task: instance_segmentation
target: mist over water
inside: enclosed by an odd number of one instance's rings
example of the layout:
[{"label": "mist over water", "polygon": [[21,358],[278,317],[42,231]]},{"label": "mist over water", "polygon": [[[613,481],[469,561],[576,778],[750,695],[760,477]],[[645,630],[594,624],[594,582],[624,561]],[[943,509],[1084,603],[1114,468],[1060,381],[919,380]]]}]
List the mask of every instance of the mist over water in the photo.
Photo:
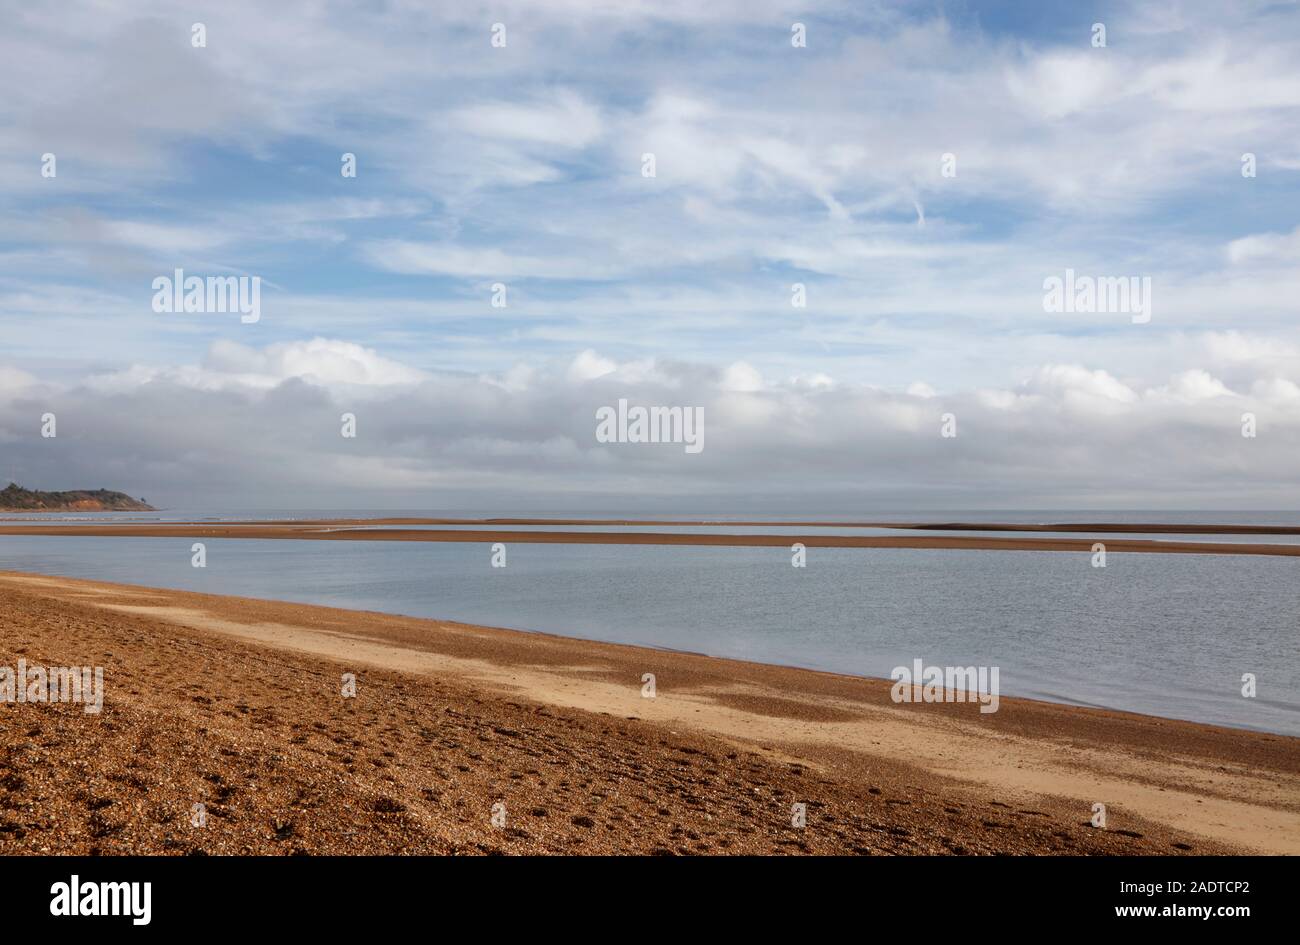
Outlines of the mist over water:
[{"label": "mist over water", "polygon": [[[1110,553],[1106,569],[1094,568],[1087,553],[808,548],[807,568],[792,568],[789,548],[508,544],[508,567],[491,568],[489,542],[461,544],[208,539],[206,569],[190,567],[192,539],[0,536],[0,568],[429,617],[880,677],[918,657],[928,664],[1000,666],[1002,693],[1300,735],[1300,653],[1295,628],[1300,598],[1294,559],[1251,556]],[[1054,513],[924,515],[939,521],[1167,521],[1289,523],[1300,519],[1295,513],[1189,513],[1183,519],[1164,513]],[[260,512],[255,517],[344,517],[370,513]],[[1257,674],[1258,697],[1241,696],[1241,675]],[[198,515],[166,512],[166,519],[245,517],[247,512]],[[884,520],[880,514],[827,516],[842,520]]]}]

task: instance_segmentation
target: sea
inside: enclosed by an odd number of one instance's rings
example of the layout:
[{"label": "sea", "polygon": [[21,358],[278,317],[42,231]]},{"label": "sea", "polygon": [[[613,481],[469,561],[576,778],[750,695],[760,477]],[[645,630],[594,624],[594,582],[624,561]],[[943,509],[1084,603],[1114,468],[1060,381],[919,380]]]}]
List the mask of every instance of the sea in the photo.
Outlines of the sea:
[{"label": "sea", "polygon": [[[921,659],[927,666],[998,666],[1002,694],[1300,736],[1300,558],[1110,552],[1102,569],[1089,553],[925,549],[807,548],[805,567],[793,567],[789,548],[539,544],[507,543],[505,567],[493,567],[491,543],[206,539],[206,568],[192,567],[191,538],[0,536],[0,570],[21,571],[443,619],[874,677]],[[908,532],[835,526],[740,526],[735,521],[1128,522],[1300,525],[1299,512],[985,511],[650,515],[624,510],[590,511],[376,509],[176,510],[157,512],[0,516],[25,521],[214,521],[394,517],[703,519],[702,526],[645,526],[643,530],[738,533],[859,534]],[[1195,540],[1292,544],[1300,537],[1204,535]],[[1243,694],[1247,674],[1254,677],[1254,696]],[[1160,534],[1158,540],[1187,540],[1194,536]],[[589,529],[636,530],[628,526],[584,526]]]}]

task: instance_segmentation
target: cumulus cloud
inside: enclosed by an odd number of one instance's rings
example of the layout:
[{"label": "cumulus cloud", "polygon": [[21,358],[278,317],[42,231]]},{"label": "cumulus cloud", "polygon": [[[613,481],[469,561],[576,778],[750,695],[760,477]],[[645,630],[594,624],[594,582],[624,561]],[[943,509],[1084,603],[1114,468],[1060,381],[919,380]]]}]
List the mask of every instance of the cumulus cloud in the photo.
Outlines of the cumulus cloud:
[{"label": "cumulus cloud", "polygon": [[1045,394],[1068,400],[1076,405],[1094,404],[1107,401],[1123,404],[1131,404],[1139,398],[1134,391],[1102,369],[1090,370],[1079,365],[1048,365],[1037,369],[1023,387],[1027,392]]},{"label": "cumulus cloud", "polygon": [[[331,338],[297,345],[214,345],[202,363],[159,371],[138,366],[79,385],[57,386],[0,368],[0,436],[27,481],[70,487],[108,483],[179,506],[247,503],[254,487],[260,502],[368,507],[481,508],[503,500],[549,508],[601,500],[662,509],[806,507],[809,495],[866,508],[1022,504],[1029,496],[1042,507],[1104,505],[1123,495],[1154,507],[1199,501],[1229,508],[1255,498],[1280,499],[1290,480],[1300,429],[1296,379],[1266,378],[1235,394],[1204,370],[1188,371],[1141,389],[1081,365],[1045,365],[1009,387],[937,393],[923,386],[904,391],[830,380],[766,380],[743,364],[621,363],[595,351],[493,376],[421,371],[367,348]],[[623,399],[635,404],[703,408],[707,447],[695,456],[674,445],[606,444],[595,439],[596,411]],[[59,439],[41,440],[39,417],[48,409],[59,416]],[[1264,432],[1256,440],[1240,437],[1240,416],[1255,411]],[[340,436],[340,416],[356,413],[358,437]],[[944,413],[957,416],[958,437],[939,436]]]},{"label": "cumulus cloud", "polygon": [[200,391],[265,391],[275,388],[287,380],[296,379],[318,386],[350,389],[417,384],[427,377],[425,373],[378,354],[375,350],[352,343],[318,337],[306,342],[273,344],[261,349],[225,340],[215,341],[201,364],[157,368],[140,365],[93,375],[87,379],[86,387],[101,392],[122,392],[153,383],[178,386]]},{"label": "cumulus cloud", "polygon": [[567,376],[570,381],[579,383],[597,378],[613,373],[617,368],[617,364],[610,359],[601,357],[594,350],[586,349],[578,354],[569,366]]},{"label": "cumulus cloud", "polygon": [[720,385],[723,390],[742,392],[754,392],[763,388],[763,380],[761,374],[752,366],[742,361],[738,361],[728,366],[723,373]]},{"label": "cumulus cloud", "polygon": [[35,378],[30,374],[15,367],[0,364],[0,394],[10,394],[35,385]]},{"label": "cumulus cloud", "polygon": [[1169,383],[1151,391],[1154,397],[1192,404],[1204,401],[1236,396],[1223,383],[1203,370],[1195,369],[1180,373],[1171,379]]}]

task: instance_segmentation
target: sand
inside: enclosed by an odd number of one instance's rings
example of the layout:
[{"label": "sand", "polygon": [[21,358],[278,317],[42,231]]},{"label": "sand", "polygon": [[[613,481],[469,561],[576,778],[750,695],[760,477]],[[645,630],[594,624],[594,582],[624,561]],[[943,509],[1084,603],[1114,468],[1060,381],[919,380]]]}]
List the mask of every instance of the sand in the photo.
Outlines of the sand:
[{"label": "sand", "polygon": [[[217,539],[223,538],[352,541],[535,543],[651,545],[684,546],[759,546],[788,548],[797,541],[809,548],[898,548],[959,550],[1046,551],[1091,554],[1095,538],[1011,538],[953,535],[919,536],[675,533],[649,532],[512,531],[504,529],[458,529],[366,527],[382,524],[402,524],[399,520],[372,520],[356,526],[342,519],[339,523],[308,522],[121,524],[0,524],[0,535]],[[1187,541],[1107,538],[1104,543],[1107,552],[1300,556],[1300,544],[1262,544],[1220,541]]]},{"label": "sand", "polygon": [[[93,716],[77,705],[0,704],[0,853],[497,853],[1138,854],[1300,852],[1300,739],[1003,697],[998,713],[980,715],[975,704],[895,705],[887,682],[663,651],[379,614],[0,572],[0,664],[101,665],[105,670],[105,710]],[[1089,825],[1096,801],[1107,805],[1107,829]],[[357,674],[356,697],[341,696],[342,673]],[[642,696],[644,673],[656,675],[656,697]],[[806,804],[806,826],[793,826],[794,804]],[[205,825],[190,823],[195,803],[205,804]]]},{"label": "sand", "polygon": [[[1118,533],[1261,535],[1300,535],[1300,525],[1267,524],[1139,523],[1100,522],[1096,523],[1006,523],[976,522],[809,520],[654,519],[604,519],[556,517],[540,518],[505,517],[482,518],[405,516],[389,517],[268,520],[233,520],[222,522],[229,525],[347,526],[438,525],[513,526],[688,526],[802,527],[875,528],[909,530]],[[34,510],[7,509],[0,506],[0,511],[17,514],[21,517],[0,518],[0,521],[30,521],[30,516],[21,515]],[[117,518],[114,522],[131,521],[127,518]],[[188,525],[202,524],[197,522],[177,522]]]}]

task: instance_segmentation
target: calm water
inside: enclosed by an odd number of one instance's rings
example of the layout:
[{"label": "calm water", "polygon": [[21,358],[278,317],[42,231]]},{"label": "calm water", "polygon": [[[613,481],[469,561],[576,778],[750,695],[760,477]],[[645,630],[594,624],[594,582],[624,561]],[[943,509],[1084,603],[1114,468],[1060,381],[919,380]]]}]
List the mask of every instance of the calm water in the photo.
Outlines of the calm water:
[{"label": "calm water", "polygon": [[[792,569],[786,548],[510,545],[507,568],[491,568],[489,544],[209,540],[207,569],[190,567],[190,539],[0,537],[0,568],[440,618],[875,676],[920,657],[931,665],[999,665],[1003,693],[1300,735],[1300,653],[1296,629],[1300,592],[1295,559],[1208,555],[1111,554],[1106,569],[1092,568],[1087,554],[893,549],[809,549],[806,569]],[[962,513],[963,521],[1181,520],[1171,513],[1041,513]],[[1295,513],[1187,513],[1181,521],[1295,522]],[[1258,698],[1242,698],[1240,678],[1245,671],[1257,674]],[[956,512],[924,518],[955,521]],[[161,518],[199,517],[182,511]]]}]

